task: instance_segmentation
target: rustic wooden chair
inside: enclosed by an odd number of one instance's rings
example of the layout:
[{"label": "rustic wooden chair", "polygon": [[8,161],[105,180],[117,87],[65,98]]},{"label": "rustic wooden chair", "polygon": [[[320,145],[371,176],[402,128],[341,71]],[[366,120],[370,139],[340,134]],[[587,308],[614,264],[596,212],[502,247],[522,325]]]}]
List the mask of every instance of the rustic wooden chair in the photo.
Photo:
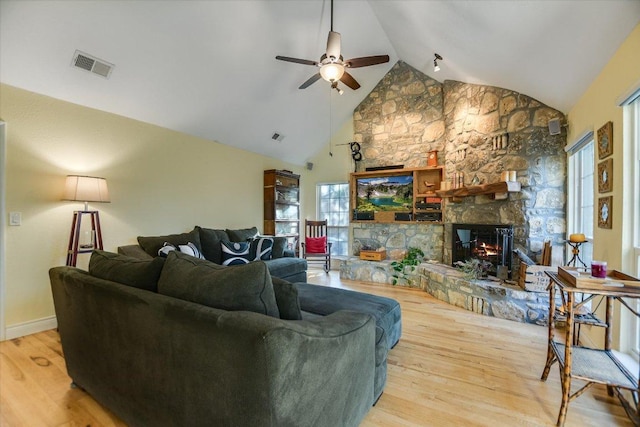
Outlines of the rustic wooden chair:
[{"label": "rustic wooden chair", "polygon": [[305,220],[305,240],[301,244],[303,258],[310,262],[318,262],[323,264],[324,271],[328,273],[331,267],[331,256],[330,252],[332,243],[327,240],[327,220],[317,221]]}]

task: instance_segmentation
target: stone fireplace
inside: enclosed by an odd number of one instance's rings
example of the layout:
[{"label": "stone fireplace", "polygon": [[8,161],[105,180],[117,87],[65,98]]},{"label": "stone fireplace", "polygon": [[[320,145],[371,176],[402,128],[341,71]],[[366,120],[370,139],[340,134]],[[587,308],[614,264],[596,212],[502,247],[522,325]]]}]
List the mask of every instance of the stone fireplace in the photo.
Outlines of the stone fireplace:
[{"label": "stone fireplace", "polygon": [[369,246],[386,246],[390,257],[401,257],[402,250],[419,243],[429,258],[450,265],[453,261],[453,224],[493,224],[513,227],[512,245],[534,259],[540,255],[544,242],[549,239],[555,247],[554,256],[564,257],[565,221],[565,183],[566,157],[563,149],[566,144],[566,131],[551,136],[547,126],[550,119],[565,120],[564,115],[532,98],[508,89],[450,81],[439,82],[399,60],[354,112],[354,140],[362,145],[363,159],[355,165],[359,172],[371,167],[402,164],[406,167],[425,167],[428,152],[438,150],[438,164],[444,166],[446,179],[451,180],[463,174],[465,184],[498,182],[503,171],[515,171],[522,190],[498,201],[485,195],[468,196],[456,201],[444,199],[442,224],[372,224],[352,223],[350,228],[353,253],[357,254],[364,238]]}]

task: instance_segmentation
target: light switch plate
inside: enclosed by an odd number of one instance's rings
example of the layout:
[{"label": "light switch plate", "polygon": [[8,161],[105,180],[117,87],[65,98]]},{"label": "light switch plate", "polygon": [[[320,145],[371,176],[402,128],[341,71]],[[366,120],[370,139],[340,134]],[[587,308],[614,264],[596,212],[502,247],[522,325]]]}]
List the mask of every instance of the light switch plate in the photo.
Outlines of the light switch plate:
[{"label": "light switch plate", "polygon": [[10,212],[9,215],[9,225],[12,226],[20,226],[21,224],[21,212]]}]

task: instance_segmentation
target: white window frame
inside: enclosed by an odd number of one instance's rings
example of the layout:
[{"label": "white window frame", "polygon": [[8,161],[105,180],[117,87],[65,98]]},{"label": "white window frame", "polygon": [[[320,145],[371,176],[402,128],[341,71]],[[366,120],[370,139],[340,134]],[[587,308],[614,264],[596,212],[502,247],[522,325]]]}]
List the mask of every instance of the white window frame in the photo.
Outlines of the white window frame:
[{"label": "white window frame", "polygon": [[[567,236],[574,233],[584,233],[587,239],[587,243],[583,244],[580,249],[580,259],[588,266],[590,263],[592,251],[591,243],[593,240],[593,221],[590,222],[591,230],[585,230],[579,225],[583,223],[583,201],[582,180],[585,175],[592,175],[592,191],[595,179],[595,144],[593,131],[587,131],[572,144],[565,147],[565,151],[569,154],[568,161],[568,179],[567,226]],[[593,154],[593,164],[591,170],[583,171],[583,162],[584,150],[590,148]],[[567,254],[567,262],[571,259],[572,255],[569,251]],[[592,201],[594,204],[595,198],[592,193]],[[592,205],[592,216],[594,209]],[[578,262],[577,266],[581,266]]]},{"label": "white window frame", "polygon": [[[640,217],[640,207],[638,202],[640,195],[640,80],[633,85],[631,89],[619,98],[617,104],[623,108],[623,162],[624,179],[623,196],[631,202],[624,204],[623,221],[623,236],[631,236],[631,239],[623,239],[624,258],[623,263],[625,268],[637,277],[640,276]],[[622,310],[620,320],[620,350],[632,356],[636,362],[640,362],[640,320],[628,310]],[[640,299],[628,299],[629,304],[640,312]]]},{"label": "white window frame", "polygon": [[[344,257],[348,256],[348,234],[350,213],[349,192],[349,182],[325,182],[316,184],[316,217],[319,221],[325,219],[326,215],[321,212],[321,201],[322,203],[321,189],[323,186],[338,185],[345,185],[346,187],[347,200],[346,209],[344,212],[346,220],[346,225],[336,225],[331,223],[331,219],[328,217],[327,232],[329,239],[333,244],[332,249],[332,257]],[[346,238],[345,240],[336,240],[332,231],[337,229],[344,229]],[[344,253],[338,253],[336,250],[338,243],[344,243]]]},{"label": "white window frame", "polygon": [[[640,199],[640,89],[638,95],[635,100],[628,103],[624,106],[624,113],[625,139],[628,139],[631,145],[632,165],[631,175],[632,179],[631,185],[632,205],[632,248],[630,252],[631,260],[630,265],[633,270],[632,274],[636,277],[640,276],[640,206],[638,202]],[[629,353],[638,361],[640,361],[640,318],[634,316],[630,313],[625,311],[621,320],[625,324],[621,331],[628,331],[623,338],[623,342],[627,343],[626,347]],[[640,312],[640,299],[633,299],[628,301],[635,307],[636,311]]]}]

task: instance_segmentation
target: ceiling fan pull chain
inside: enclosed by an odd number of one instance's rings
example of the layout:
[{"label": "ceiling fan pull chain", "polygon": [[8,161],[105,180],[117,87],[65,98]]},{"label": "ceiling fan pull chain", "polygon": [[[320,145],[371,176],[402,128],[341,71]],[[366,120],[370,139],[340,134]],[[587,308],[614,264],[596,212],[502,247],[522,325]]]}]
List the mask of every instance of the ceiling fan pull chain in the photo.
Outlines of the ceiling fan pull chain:
[{"label": "ceiling fan pull chain", "polygon": [[329,120],[330,124],[329,129],[330,130],[329,135],[330,144],[329,149],[329,154],[331,158],[333,156],[332,149],[332,89],[334,89],[330,87],[329,94]]}]

